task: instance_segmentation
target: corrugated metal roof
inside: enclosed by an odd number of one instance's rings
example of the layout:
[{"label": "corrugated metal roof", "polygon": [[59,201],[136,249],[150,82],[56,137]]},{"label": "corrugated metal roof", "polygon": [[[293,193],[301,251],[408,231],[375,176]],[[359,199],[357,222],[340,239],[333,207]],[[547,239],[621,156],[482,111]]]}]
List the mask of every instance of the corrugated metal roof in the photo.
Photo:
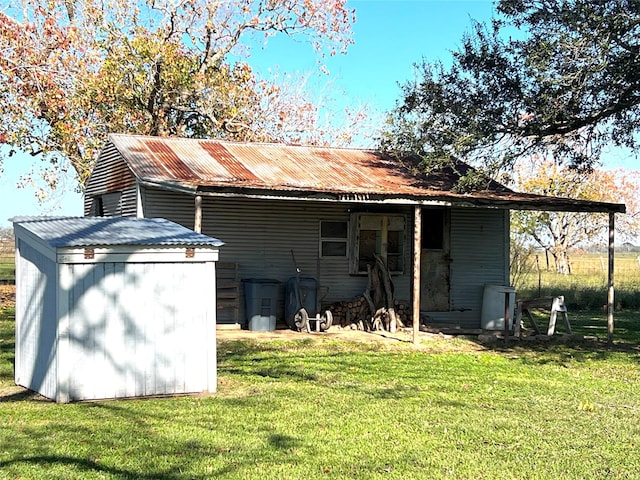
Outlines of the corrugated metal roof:
[{"label": "corrugated metal roof", "polygon": [[[338,200],[395,201],[410,203],[436,201],[506,208],[525,208],[549,210],[624,212],[624,205],[517,193],[496,182],[491,182],[486,190],[469,194],[459,194],[451,191],[460,176],[451,169],[430,176],[420,173],[412,159],[398,160],[372,150],[267,144],[236,143],[223,141],[111,134],[109,140],[141,183],[187,192],[253,194],[287,197],[325,197]],[[461,164],[463,170],[471,167]]]},{"label": "corrugated metal roof", "polygon": [[127,245],[146,246],[197,246],[218,247],[224,245],[222,241],[193,231],[173,222],[164,219],[154,218],[148,219],[125,217],[16,217],[11,219],[13,223],[22,227],[44,240],[53,248]]}]

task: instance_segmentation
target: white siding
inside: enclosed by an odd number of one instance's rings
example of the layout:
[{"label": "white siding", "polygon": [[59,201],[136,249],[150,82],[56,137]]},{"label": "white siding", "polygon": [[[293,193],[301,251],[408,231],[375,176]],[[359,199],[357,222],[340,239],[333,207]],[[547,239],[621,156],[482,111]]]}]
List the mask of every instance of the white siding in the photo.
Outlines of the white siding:
[{"label": "white siding", "polygon": [[57,275],[55,262],[25,241],[18,239],[16,257],[16,337],[15,360],[15,383],[41,393],[49,398],[54,398],[57,390],[57,365],[55,360],[57,352],[57,326],[56,315]]},{"label": "white siding", "polygon": [[[185,259],[186,247],[182,248],[182,258],[158,248],[158,261],[133,261],[134,258],[153,258],[136,253],[145,250],[145,245],[120,245],[115,254],[85,258],[64,253],[76,247],[53,247],[29,230],[16,224],[16,347],[15,382],[59,402],[122,397],[179,394],[216,390],[216,323],[215,262],[218,249],[210,246],[195,247],[194,256]],[[123,255],[122,248],[129,248],[129,255]]]},{"label": "white siding", "polygon": [[201,279],[215,276],[214,262],[183,265],[170,263],[110,263],[62,265],[64,276],[74,279],[71,288],[62,294],[67,296],[69,322],[60,322],[69,329],[59,334],[68,339],[67,351],[62,352],[66,369],[72,373],[68,379],[68,392],[61,392],[61,401],[173,394],[215,390],[215,299],[210,295]]}]

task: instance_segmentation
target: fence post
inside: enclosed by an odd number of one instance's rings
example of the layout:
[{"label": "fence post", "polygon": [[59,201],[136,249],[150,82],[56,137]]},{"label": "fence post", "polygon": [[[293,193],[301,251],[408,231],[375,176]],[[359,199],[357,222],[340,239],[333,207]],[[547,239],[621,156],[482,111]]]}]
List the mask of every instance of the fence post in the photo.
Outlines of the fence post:
[{"label": "fence post", "polygon": [[613,343],[614,321],[614,257],[615,249],[614,251],[615,223],[615,213],[611,212],[609,214],[609,234],[608,257],[608,285],[607,308],[607,330],[608,334],[607,336],[609,345]]}]

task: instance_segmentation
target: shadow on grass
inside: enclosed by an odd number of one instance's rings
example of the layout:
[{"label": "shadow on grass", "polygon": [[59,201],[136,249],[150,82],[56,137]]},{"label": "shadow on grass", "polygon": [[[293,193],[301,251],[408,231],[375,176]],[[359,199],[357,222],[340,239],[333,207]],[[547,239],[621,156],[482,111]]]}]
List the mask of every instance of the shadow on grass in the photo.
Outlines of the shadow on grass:
[{"label": "shadow on grass", "polygon": [[268,437],[267,443],[271,446],[281,450],[287,450],[298,447],[303,443],[300,440],[294,437],[288,435],[278,434],[273,434]]},{"label": "shadow on grass", "polygon": [[37,393],[30,390],[20,387],[16,387],[8,392],[4,393],[0,390],[0,403],[18,402],[31,401],[35,401],[50,402],[50,400],[42,396]]},{"label": "shadow on grass", "polygon": [[[219,431],[225,428],[224,405],[236,404],[240,399],[226,399],[209,402],[207,396],[202,404],[192,398],[183,397],[171,399],[106,402],[84,402],[52,408],[53,415],[39,414],[43,421],[13,426],[9,425],[6,432],[10,440],[6,446],[0,465],[0,471],[12,478],[49,478],[49,471],[64,472],[65,478],[99,478],[176,480],[181,479],[209,479],[252,467],[271,450],[283,452],[278,461],[296,463],[296,456],[288,457],[289,452],[305,446],[305,440],[271,429],[263,431],[263,442],[250,446],[243,442],[243,438],[229,439]],[[175,428],[180,432],[189,435],[174,435]],[[64,448],[63,454],[50,450]],[[67,412],[62,419],[59,414],[63,411]],[[110,460],[101,461],[102,454]],[[250,408],[246,399],[244,408]]]},{"label": "shadow on grass", "polygon": [[[176,471],[140,473],[106,466],[92,460],[83,458],[78,458],[67,456],[43,455],[41,456],[34,456],[22,457],[6,461],[0,461],[0,470],[8,468],[15,465],[26,464],[43,468],[51,467],[55,465],[62,465],[68,467],[74,467],[78,470],[83,472],[104,473],[124,479],[152,479],[163,480],[184,479],[185,477],[177,467]],[[207,478],[204,476],[191,476],[188,478]]]}]

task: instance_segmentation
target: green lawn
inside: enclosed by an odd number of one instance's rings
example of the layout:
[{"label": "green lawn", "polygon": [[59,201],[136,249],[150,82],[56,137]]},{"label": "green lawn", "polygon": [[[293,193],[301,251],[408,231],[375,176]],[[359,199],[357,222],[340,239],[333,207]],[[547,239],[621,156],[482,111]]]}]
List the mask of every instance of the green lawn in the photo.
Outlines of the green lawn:
[{"label": "green lawn", "polygon": [[[418,346],[402,343],[357,343],[316,336],[314,341],[240,341],[219,343],[219,391],[214,396],[97,402],[58,405],[12,390],[13,334],[12,309],[0,313],[0,392],[15,392],[0,397],[0,478],[86,479],[345,479],[624,479],[640,477],[640,353],[636,348],[637,333],[631,313],[615,347],[593,342],[565,344],[518,343],[506,349],[499,344],[491,349],[478,345],[474,338],[445,339],[425,336]],[[599,328],[599,315],[572,315],[576,330]]]}]

